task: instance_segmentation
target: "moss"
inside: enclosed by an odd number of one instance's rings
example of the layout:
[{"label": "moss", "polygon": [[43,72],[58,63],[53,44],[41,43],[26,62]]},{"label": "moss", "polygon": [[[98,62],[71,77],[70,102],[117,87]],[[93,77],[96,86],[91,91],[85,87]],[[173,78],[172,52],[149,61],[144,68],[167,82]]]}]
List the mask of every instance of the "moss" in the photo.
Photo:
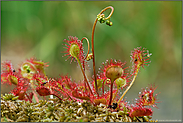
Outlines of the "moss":
[{"label": "moss", "polygon": [[83,103],[79,103],[75,101],[67,101],[69,100],[64,101],[60,101],[56,99],[48,100],[49,101],[41,100],[40,99],[39,103],[34,103],[26,102],[23,100],[14,99],[16,97],[10,94],[5,94],[1,100],[1,122],[141,122],[158,122],[154,120],[150,120],[151,117],[136,117],[132,118],[130,117],[122,111],[116,112],[112,112],[107,108],[104,106],[94,106],[90,103],[85,101]]}]

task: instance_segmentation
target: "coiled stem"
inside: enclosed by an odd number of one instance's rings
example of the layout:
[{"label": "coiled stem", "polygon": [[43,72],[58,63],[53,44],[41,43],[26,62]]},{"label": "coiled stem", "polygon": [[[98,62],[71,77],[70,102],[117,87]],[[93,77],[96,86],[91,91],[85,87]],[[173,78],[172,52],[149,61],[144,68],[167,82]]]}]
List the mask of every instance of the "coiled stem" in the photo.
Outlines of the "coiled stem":
[{"label": "coiled stem", "polygon": [[[97,82],[96,72],[95,67],[95,61],[94,46],[94,33],[95,29],[98,19],[99,18],[96,18],[94,24],[93,23],[92,35],[91,39],[92,41],[92,47],[93,61],[93,67],[94,77],[96,90],[97,96],[99,96]],[[112,15],[114,11],[114,8],[111,6],[109,6],[105,8],[97,15],[100,15],[108,9],[111,9],[111,12],[108,17],[105,18],[105,20],[109,19]]]}]

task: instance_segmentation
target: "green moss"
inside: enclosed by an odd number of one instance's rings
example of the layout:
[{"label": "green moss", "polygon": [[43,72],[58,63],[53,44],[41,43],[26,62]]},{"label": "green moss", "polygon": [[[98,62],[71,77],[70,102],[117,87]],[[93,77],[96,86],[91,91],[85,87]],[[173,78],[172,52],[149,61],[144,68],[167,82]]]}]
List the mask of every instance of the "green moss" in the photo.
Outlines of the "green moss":
[{"label": "green moss", "polygon": [[[5,94],[5,96],[2,95],[1,102],[1,122],[136,122],[140,121],[145,122],[149,121],[150,117],[144,117],[132,118],[127,115],[126,115],[124,111],[115,112],[111,112],[110,110],[105,107],[98,106],[94,106],[90,103],[86,101],[83,101],[85,102],[79,104],[78,102],[74,101],[67,101],[69,100],[63,101],[59,101],[58,99],[54,99],[46,101],[44,100],[40,100],[39,103],[35,103],[25,102],[24,100],[20,100],[16,99],[17,100],[11,100],[16,96],[14,96],[10,94]],[[152,120],[150,121],[154,122],[156,121]]]}]

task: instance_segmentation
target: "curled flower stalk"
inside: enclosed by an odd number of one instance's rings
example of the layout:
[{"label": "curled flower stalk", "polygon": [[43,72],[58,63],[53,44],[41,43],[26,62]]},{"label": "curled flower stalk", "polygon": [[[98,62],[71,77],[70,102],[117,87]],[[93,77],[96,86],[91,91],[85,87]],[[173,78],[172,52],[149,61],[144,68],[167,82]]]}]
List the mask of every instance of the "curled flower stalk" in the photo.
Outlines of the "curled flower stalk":
[{"label": "curled flower stalk", "polygon": [[133,66],[134,76],[131,83],[130,84],[123,94],[118,101],[119,104],[120,102],[131,87],[135,81],[136,78],[139,71],[142,65],[143,69],[145,64],[146,67],[150,61],[147,61],[151,58],[149,57],[153,54],[149,54],[149,51],[144,48],[142,50],[141,47],[136,47],[138,48],[134,48],[134,49],[131,53],[131,60],[134,65]]},{"label": "curled flower stalk", "polygon": [[[95,61],[94,46],[94,33],[97,22],[98,21],[100,21],[100,23],[104,23],[106,21],[104,20],[110,19],[110,18],[112,15],[114,11],[114,8],[111,6],[109,6],[105,8],[98,14],[96,19],[95,20],[94,25],[93,23],[92,34],[91,40],[92,42],[92,48],[93,62],[93,70],[94,74],[93,72],[94,76],[96,90],[97,96],[98,94],[97,79],[95,67]],[[105,18],[104,14],[101,14],[107,10],[110,9],[111,9],[111,12],[108,17]],[[112,26],[110,25],[112,25],[112,21],[111,23],[109,22],[105,24]],[[111,24],[108,24],[109,23]]]},{"label": "curled flower stalk", "polygon": [[[65,44],[66,47],[64,48],[68,49],[64,52],[68,54],[63,55],[66,56],[68,55],[69,56],[68,58],[72,57],[71,62],[74,57],[77,61],[81,69],[82,73],[84,77],[84,79],[86,83],[86,86],[87,84],[89,90],[92,95],[93,95],[92,91],[89,84],[85,74],[84,67],[83,69],[82,63],[85,64],[86,64],[85,61],[83,49],[82,42],[75,37],[69,36],[69,40],[63,40],[67,43],[69,44]],[[83,38],[86,39],[88,42],[87,38]],[[87,88],[86,89],[87,91]]]},{"label": "curled flower stalk", "polygon": [[88,50],[85,58],[83,59],[86,60],[89,54],[90,47],[89,40],[85,37],[83,37],[81,41],[81,42],[85,39],[87,42],[88,46]]}]

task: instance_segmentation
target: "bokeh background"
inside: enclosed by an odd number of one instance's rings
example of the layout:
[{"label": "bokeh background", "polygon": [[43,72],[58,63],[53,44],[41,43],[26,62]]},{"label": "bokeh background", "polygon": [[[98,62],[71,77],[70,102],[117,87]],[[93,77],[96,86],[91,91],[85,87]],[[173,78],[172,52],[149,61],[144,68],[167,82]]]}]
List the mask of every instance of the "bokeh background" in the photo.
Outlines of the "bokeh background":
[{"label": "bokeh background", "polygon": [[[112,2],[108,1],[93,2],[85,1],[41,1],[1,1],[1,62],[10,59],[16,69],[24,60],[31,57],[35,57],[49,63],[49,66],[46,70],[47,75],[54,78],[59,77],[60,74],[67,74],[77,81],[84,79],[76,62],[65,61],[66,57],[62,57],[64,54],[60,52],[65,50],[62,45],[64,39],[68,39],[68,36],[77,36],[80,40],[84,37],[87,37],[91,42],[91,33],[93,24],[97,14],[104,8],[110,5],[114,7],[114,13],[111,19],[114,25],[110,27],[105,24],[98,23],[95,32],[95,47],[96,67],[97,71],[103,61],[111,58],[127,62],[127,66],[131,66],[130,59],[130,54],[132,49],[140,46],[145,47],[152,53],[151,62],[150,66],[141,69],[134,84],[126,96],[127,101],[131,101],[138,97],[138,92],[141,91],[141,88],[145,88],[148,84],[153,83],[158,86],[155,92],[156,93],[162,92],[158,96],[158,98],[161,103],[158,104],[159,109],[153,108],[153,119],[158,119],[159,121],[176,120],[182,120],[182,75],[181,77],[182,59],[182,1],[128,1],[116,1]],[[6,87],[8,86],[1,85],[1,93],[8,93],[10,88]],[[92,76],[92,69],[89,70],[87,75]],[[104,14],[108,15],[111,10],[107,10]],[[87,51],[87,44],[84,43],[85,50]],[[88,63],[92,68],[92,62]]]}]

